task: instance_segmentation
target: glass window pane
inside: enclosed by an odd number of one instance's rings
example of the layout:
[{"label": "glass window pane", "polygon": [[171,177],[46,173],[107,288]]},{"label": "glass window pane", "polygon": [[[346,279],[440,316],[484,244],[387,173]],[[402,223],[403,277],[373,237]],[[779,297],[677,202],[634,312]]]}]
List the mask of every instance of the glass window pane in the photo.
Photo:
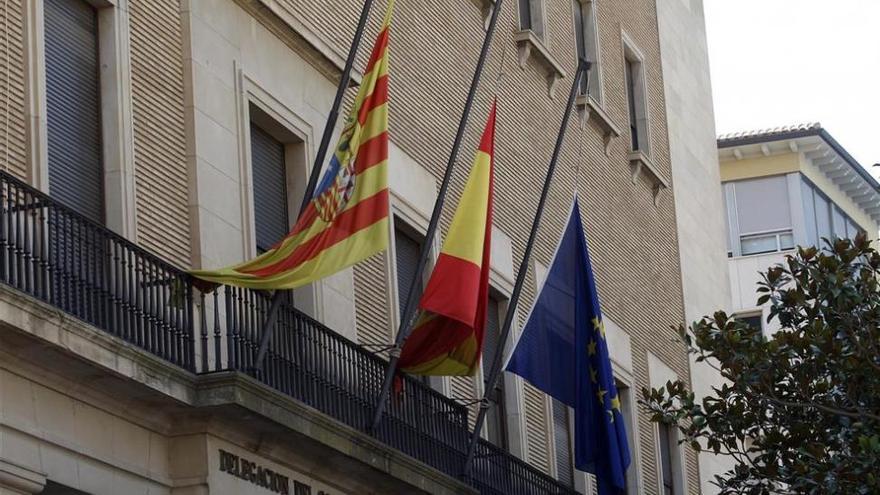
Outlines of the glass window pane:
[{"label": "glass window pane", "polygon": [[777,251],[777,238],[775,234],[770,235],[749,237],[742,238],[741,243],[741,251],[743,255],[755,254],[773,252]]},{"label": "glass window pane", "polygon": [[779,235],[780,241],[780,246],[782,250],[793,249],[795,245],[794,240],[793,234],[789,233],[785,233]]},{"label": "glass window pane", "polygon": [[[820,239],[829,239],[832,237],[831,222],[830,204],[827,198],[815,192],[814,197],[816,215],[817,235]],[[824,248],[824,244],[820,240],[819,245]]]},{"label": "glass window pane", "polygon": [[661,464],[661,476],[663,487],[663,492],[670,495],[674,493],[674,488],[672,464],[672,450],[671,427],[667,424],[663,423],[659,423],[659,436]]},{"label": "glass window pane", "polygon": [[734,183],[740,235],[786,229],[791,229],[791,218],[786,176],[775,176],[751,180],[740,181]]},{"label": "glass window pane", "polygon": [[835,206],[832,212],[832,223],[833,233],[834,237],[843,239],[847,237],[846,230],[846,219],[844,215],[840,209]]},{"label": "glass window pane", "polygon": [[531,0],[519,0],[519,9],[520,25],[521,29],[525,30],[532,29]]},{"label": "glass window pane", "polygon": [[805,236],[807,245],[818,246],[819,242],[816,224],[816,210],[814,200],[814,196],[813,187],[805,180],[801,180],[802,192],[802,202],[804,210],[805,224]]},{"label": "glass window pane", "polygon": [[860,230],[858,226],[849,218],[847,218],[847,237],[854,240],[858,234]]}]

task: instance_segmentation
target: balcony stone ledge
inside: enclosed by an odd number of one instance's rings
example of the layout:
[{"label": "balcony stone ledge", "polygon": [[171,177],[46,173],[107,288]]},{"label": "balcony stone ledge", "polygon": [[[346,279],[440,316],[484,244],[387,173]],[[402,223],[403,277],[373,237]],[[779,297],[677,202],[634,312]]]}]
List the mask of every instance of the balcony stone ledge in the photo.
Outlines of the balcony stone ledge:
[{"label": "balcony stone ledge", "polygon": [[[197,375],[170,363],[67,314],[46,303],[0,284],[0,349],[15,361],[48,371],[87,389],[133,407],[162,413],[146,420],[158,430],[170,435],[187,434],[200,422],[210,425],[203,431],[210,432],[219,427],[230,437],[262,439],[252,446],[256,452],[263,446],[286,454],[278,457],[280,461],[295,456],[300,463],[309,465],[311,473],[326,480],[339,479],[339,472],[348,473],[344,484],[354,484],[352,494],[376,489],[378,493],[409,493],[422,492],[446,495],[474,495],[479,493],[471,487],[393,448],[239,372],[225,371]],[[13,483],[39,483],[41,479],[28,475],[0,460],[0,485]],[[187,480],[174,480],[179,485]]]},{"label": "balcony stone ledge", "polygon": [[[284,426],[277,433],[285,433],[292,441],[310,439],[315,442],[301,441],[295,443],[306,449],[311,445],[331,446],[337,454],[328,459],[327,452],[321,452],[323,465],[315,468],[328,470],[323,476],[332,476],[341,470],[352,474],[351,478],[363,479],[376,493],[404,493],[416,487],[428,493],[449,495],[458,494],[478,494],[473,488],[426,465],[417,460],[298,401],[267,387],[251,377],[238,372],[226,371],[200,375],[196,405],[200,408],[209,408],[230,421],[241,424],[244,419],[261,430],[256,421],[265,422],[267,427],[278,430],[277,425]],[[307,449],[303,454],[309,456]]]},{"label": "balcony stone ledge", "polygon": [[559,81],[566,77],[566,73],[559,62],[555,59],[537,35],[532,30],[525,30],[514,33],[514,38],[516,42],[518,51],[518,61],[520,68],[524,70],[531,59],[541,67],[546,75],[548,90],[548,95],[552,100],[555,95],[555,89]]}]

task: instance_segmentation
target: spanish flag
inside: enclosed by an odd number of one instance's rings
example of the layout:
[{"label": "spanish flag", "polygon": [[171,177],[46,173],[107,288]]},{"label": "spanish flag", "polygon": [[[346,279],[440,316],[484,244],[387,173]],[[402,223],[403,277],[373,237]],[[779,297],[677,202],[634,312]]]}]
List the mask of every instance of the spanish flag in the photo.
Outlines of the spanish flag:
[{"label": "spanish flag", "polygon": [[270,250],[251,261],[222,269],[192,271],[193,275],[208,282],[264,290],[296,288],[333,274],[387,248],[389,211],[387,174],[388,144],[388,79],[389,57],[388,50],[390,23],[394,0],[389,0],[386,16],[366,67],[362,83],[334,154],[312,199],[289,234]]},{"label": "spanish flag", "polygon": [[493,103],[474,163],[438,260],[419,305],[421,312],[413,330],[401,351],[399,366],[402,371],[418,375],[451,376],[473,375],[480,359],[487,314],[491,232],[493,203],[493,160],[496,105]]}]

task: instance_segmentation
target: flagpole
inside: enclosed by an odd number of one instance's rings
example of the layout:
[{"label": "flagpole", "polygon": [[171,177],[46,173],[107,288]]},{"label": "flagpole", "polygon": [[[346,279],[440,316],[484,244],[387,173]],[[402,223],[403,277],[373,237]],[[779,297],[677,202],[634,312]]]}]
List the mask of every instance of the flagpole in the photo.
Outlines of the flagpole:
[{"label": "flagpole", "polygon": [[[338,117],[344,94],[350,82],[352,69],[372,6],[374,0],[365,0],[353,40],[350,47],[331,109],[326,122],[322,137],[310,174],[298,215],[302,215],[311,200],[320,175]],[[261,370],[275,326],[277,315],[283,299],[283,295],[288,290],[275,290],[269,308],[261,330],[261,340],[253,367],[257,371]]]},{"label": "flagpole", "polygon": [[490,406],[490,400],[494,399],[495,385],[500,375],[504,347],[508,338],[515,315],[528,269],[528,265],[542,217],[544,208],[565,136],[570,117],[579,86],[579,82],[582,75],[587,75],[592,63],[581,58],[578,65],[563,116],[560,129],[544,183],[532,226],[517,276],[502,329],[499,342],[499,352],[495,353],[486,384],[483,398],[480,402],[480,408],[468,447],[463,473],[465,479],[470,478],[476,446]]},{"label": "flagpole", "polygon": [[416,309],[416,286],[426,266],[430,249],[434,239],[448,189],[471,110],[491,44],[503,0],[496,0],[488,27],[487,27],[478,61],[452,148],[434,207],[416,269],[412,279],[393,348],[390,354],[390,361],[384,379],[381,391],[376,403],[374,415],[369,431],[374,432],[380,424],[390,392],[399,359],[401,346],[410,333]]}]

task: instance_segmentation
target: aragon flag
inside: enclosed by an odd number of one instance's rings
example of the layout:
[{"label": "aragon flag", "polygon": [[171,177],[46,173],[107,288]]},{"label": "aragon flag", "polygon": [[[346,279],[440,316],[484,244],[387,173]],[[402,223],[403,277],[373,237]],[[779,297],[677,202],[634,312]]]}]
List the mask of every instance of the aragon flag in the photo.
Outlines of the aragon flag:
[{"label": "aragon flag", "polygon": [[388,104],[389,32],[394,0],[389,0],[385,19],[367,64],[360,88],[336,149],[311,201],[301,214],[291,232],[270,250],[254,259],[241,264],[217,270],[196,270],[191,273],[196,277],[212,283],[267,290],[296,288],[333,274],[387,248],[388,238]]},{"label": "aragon flag", "polygon": [[421,312],[412,332],[401,351],[399,366],[402,371],[415,375],[458,376],[473,375],[479,362],[487,314],[493,196],[494,138],[496,107],[493,103],[473,166],[439,257],[419,305]]}]

